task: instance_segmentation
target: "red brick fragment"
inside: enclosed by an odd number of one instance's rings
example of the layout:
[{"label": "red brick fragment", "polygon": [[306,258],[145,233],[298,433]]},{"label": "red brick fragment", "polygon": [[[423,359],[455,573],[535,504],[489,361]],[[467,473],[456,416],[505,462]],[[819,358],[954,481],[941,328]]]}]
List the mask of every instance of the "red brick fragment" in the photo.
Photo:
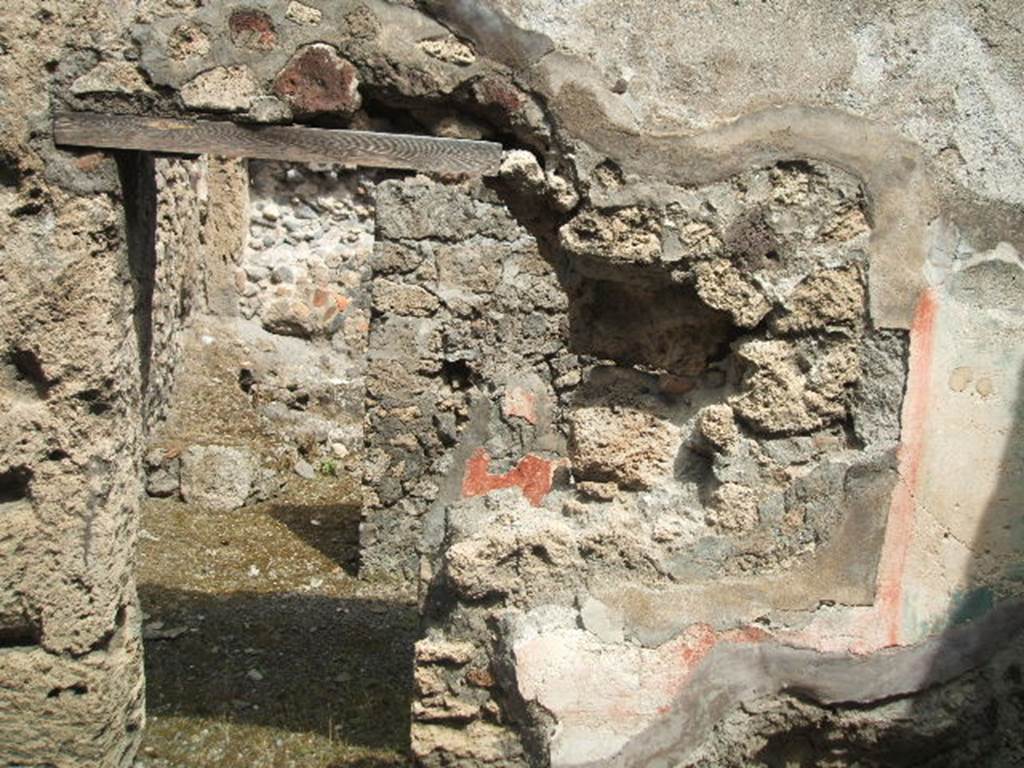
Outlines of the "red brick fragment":
[{"label": "red brick fragment", "polygon": [[327,114],[349,117],[361,107],[361,99],[358,89],[358,74],[354,65],[339,56],[333,47],[325,44],[313,44],[299,51],[287,64],[276,77],[273,88],[275,94],[289,103],[297,116],[307,116]]}]

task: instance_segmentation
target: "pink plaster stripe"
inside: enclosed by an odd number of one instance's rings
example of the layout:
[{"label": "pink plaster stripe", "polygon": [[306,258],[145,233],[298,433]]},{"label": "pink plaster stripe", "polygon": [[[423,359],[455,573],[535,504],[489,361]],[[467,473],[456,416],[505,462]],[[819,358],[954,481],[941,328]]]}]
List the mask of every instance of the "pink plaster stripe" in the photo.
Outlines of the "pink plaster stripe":
[{"label": "pink plaster stripe", "polygon": [[[925,445],[934,351],[934,336],[938,305],[934,292],[928,288],[919,300],[911,330],[908,381],[902,417],[902,437],[898,455],[900,480],[893,492],[878,572],[875,607],[877,612],[873,642],[859,644],[854,650],[864,652],[900,644],[902,637],[902,607],[906,565],[915,527],[916,497]],[[882,633],[880,638],[876,634],[880,628]]]}]

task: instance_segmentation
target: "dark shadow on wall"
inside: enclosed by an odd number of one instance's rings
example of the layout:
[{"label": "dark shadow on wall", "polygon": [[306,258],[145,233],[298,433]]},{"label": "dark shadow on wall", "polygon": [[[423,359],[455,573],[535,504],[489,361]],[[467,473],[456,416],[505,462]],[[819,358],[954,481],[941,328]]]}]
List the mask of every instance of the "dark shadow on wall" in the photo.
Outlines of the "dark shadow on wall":
[{"label": "dark shadow on wall", "polygon": [[144,393],[149,380],[152,351],[153,298],[155,283],[156,255],[156,206],[157,198],[155,169],[153,156],[145,152],[124,152],[115,153],[123,198],[128,257],[134,299],[133,318],[139,352],[142,387]]}]

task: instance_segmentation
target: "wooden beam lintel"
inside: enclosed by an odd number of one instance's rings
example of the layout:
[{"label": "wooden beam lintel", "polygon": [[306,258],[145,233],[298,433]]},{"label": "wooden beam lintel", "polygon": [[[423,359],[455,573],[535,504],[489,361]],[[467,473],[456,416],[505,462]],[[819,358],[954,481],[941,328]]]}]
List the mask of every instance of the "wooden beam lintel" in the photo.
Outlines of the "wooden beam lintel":
[{"label": "wooden beam lintel", "polygon": [[54,119],[54,140],[59,145],[191,154],[210,154],[227,157],[243,157],[296,162],[313,162],[487,176],[496,175],[501,159],[502,145],[493,142],[300,126],[260,126],[221,121],[199,121],[137,116],[84,113],[63,113]]}]

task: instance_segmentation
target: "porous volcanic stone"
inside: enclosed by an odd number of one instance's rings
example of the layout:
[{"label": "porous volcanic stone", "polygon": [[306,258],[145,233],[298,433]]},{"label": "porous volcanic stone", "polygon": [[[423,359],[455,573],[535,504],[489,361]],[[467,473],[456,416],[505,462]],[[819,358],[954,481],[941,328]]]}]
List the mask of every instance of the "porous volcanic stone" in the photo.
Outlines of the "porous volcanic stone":
[{"label": "porous volcanic stone", "polygon": [[361,107],[361,98],[358,91],[359,78],[356,68],[348,61],[340,57],[331,45],[315,44],[300,50],[287,64],[276,77],[273,88],[275,94],[289,103],[297,117],[327,114],[349,117]]},{"label": "porous volcanic stone", "polygon": [[193,446],[186,450],[181,456],[181,491],[185,501],[216,510],[230,510],[243,506],[251,491],[258,470],[250,452],[236,448],[223,446]]},{"label": "porous volcanic stone", "polygon": [[259,86],[249,68],[245,66],[217,67],[200,74],[182,87],[180,93],[183,104],[190,109],[224,112],[237,112],[249,109],[255,97],[259,95]]}]

